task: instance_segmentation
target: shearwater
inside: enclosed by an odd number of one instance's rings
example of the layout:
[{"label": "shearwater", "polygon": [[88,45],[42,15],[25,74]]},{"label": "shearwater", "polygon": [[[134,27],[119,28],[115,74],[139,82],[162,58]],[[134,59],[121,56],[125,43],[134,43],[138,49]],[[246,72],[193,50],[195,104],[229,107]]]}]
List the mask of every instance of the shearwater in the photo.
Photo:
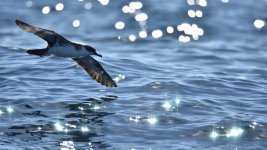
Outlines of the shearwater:
[{"label": "shearwater", "polygon": [[100,57],[102,57],[102,55],[98,54],[94,48],[88,45],[84,45],[72,42],[68,40],[54,31],[41,28],[33,26],[18,20],[15,20],[16,24],[22,29],[26,31],[34,34],[45,40],[48,44],[47,48],[28,50],[26,51],[28,54],[40,56],[47,56],[51,55],[59,57],[71,58],[82,67],[83,67],[86,72],[95,80],[101,84],[106,86],[109,87],[117,87],[117,85],[99,63],[99,62],[94,59],[91,55],[96,55]]}]

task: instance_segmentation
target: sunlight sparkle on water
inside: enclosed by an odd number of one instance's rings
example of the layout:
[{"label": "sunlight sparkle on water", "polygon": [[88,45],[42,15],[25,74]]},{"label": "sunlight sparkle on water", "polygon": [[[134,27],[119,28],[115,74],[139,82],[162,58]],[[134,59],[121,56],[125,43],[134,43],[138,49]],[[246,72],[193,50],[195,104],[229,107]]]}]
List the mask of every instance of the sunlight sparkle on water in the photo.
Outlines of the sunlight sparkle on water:
[{"label": "sunlight sparkle on water", "polygon": [[141,117],[140,116],[136,116],[134,117],[130,117],[129,120],[131,121],[135,121],[133,122],[138,123],[141,119]]},{"label": "sunlight sparkle on water", "polygon": [[140,13],[135,16],[135,20],[139,22],[144,21],[146,21],[148,19],[148,15],[145,13]]},{"label": "sunlight sparkle on water", "polygon": [[113,79],[114,80],[117,82],[121,81],[119,80],[124,80],[125,79],[125,75],[121,74],[118,75],[118,76]]},{"label": "sunlight sparkle on water", "polygon": [[103,5],[108,5],[109,1],[110,0],[97,0]]},{"label": "sunlight sparkle on water", "polygon": [[139,37],[142,38],[146,38],[147,36],[147,32],[145,31],[140,31],[139,33]]},{"label": "sunlight sparkle on water", "polygon": [[161,106],[167,110],[170,110],[172,107],[172,105],[168,102],[166,102]]},{"label": "sunlight sparkle on water", "polygon": [[67,126],[73,128],[77,128],[77,126],[76,125],[68,124],[69,123],[65,124]]},{"label": "sunlight sparkle on water", "polygon": [[69,130],[66,128],[64,130],[65,133],[68,133]]},{"label": "sunlight sparkle on water", "polygon": [[155,38],[159,38],[163,36],[163,32],[161,30],[157,29],[157,30],[152,31],[152,37]]},{"label": "sunlight sparkle on water", "polygon": [[57,5],[56,3],[55,9],[58,11],[62,11],[64,8],[64,4],[62,3],[58,3]]},{"label": "sunlight sparkle on water", "polygon": [[126,5],[122,7],[122,12],[125,13],[130,13],[131,11],[130,7]]},{"label": "sunlight sparkle on water", "polygon": [[4,113],[2,112],[4,111],[0,110],[0,115]]},{"label": "sunlight sparkle on water", "polygon": [[95,110],[95,111],[100,109],[100,106],[96,105],[92,108]]},{"label": "sunlight sparkle on water", "polygon": [[74,28],[75,27],[76,28],[80,26],[80,21],[76,19],[77,20],[74,20],[72,24]]},{"label": "sunlight sparkle on water", "polygon": [[194,18],[196,15],[194,10],[188,10],[188,16],[192,18]]},{"label": "sunlight sparkle on water", "polygon": [[[203,36],[204,34],[204,30],[202,28],[198,27],[198,25],[197,24],[193,24],[191,25],[187,23],[183,23],[177,26],[177,28],[178,31],[184,31],[185,34],[190,35],[191,35],[194,40],[198,40],[199,36]],[[178,39],[180,40],[178,41],[184,42],[188,42],[190,41],[190,37],[182,35],[180,35]]]},{"label": "sunlight sparkle on water", "polygon": [[42,8],[42,13],[44,14],[48,14],[50,11],[50,7],[48,6],[46,6]]},{"label": "sunlight sparkle on water", "polygon": [[129,5],[130,6],[126,5],[122,7],[122,12],[125,13],[132,13],[136,12],[136,10],[140,9],[144,6],[143,5],[141,2],[137,1],[133,2],[135,1],[131,2],[130,1]]},{"label": "sunlight sparkle on water", "polygon": [[210,135],[210,137],[214,139],[218,137],[219,135],[217,132],[213,131],[212,132]]},{"label": "sunlight sparkle on water", "polygon": [[158,121],[157,118],[153,117],[149,117],[147,120],[150,124],[154,124]]},{"label": "sunlight sparkle on water", "polygon": [[170,34],[174,32],[174,28],[172,26],[168,26],[166,29],[169,34],[170,32]]},{"label": "sunlight sparkle on water", "polygon": [[82,127],[81,130],[83,132],[88,132],[90,130],[86,127]]},{"label": "sunlight sparkle on water", "polygon": [[205,0],[197,0],[198,5],[203,6],[201,7],[206,7],[207,5],[207,1]]},{"label": "sunlight sparkle on water", "polygon": [[201,10],[197,10],[195,13],[197,17],[202,17],[203,15],[203,14]]},{"label": "sunlight sparkle on water", "polygon": [[125,78],[125,75],[121,74],[119,74],[118,77],[122,80],[126,79]]},{"label": "sunlight sparkle on water", "polygon": [[132,40],[132,42],[136,40],[136,36],[132,34],[130,35],[128,36],[130,37],[128,37],[131,42]]},{"label": "sunlight sparkle on water", "polygon": [[254,27],[257,29],[262,29],[265,25],[265,24],[264,20],[258,19],[257,18],[254,22]]},{"label": "sunlight sparkle on water", "polygon": [[123,29],[125,27],[125,23],[121,21],[119,21],[115,24],[115,28],[119,30]]},{"label": "sunlight sparkle on water", "polygon": [[230,1],[228,0],[220,0],[224,3],[228,3]]},{"label": "sunlight sparkle on water", "polygon": [[254,129],[257,127],[255,126],[263,126],[257,123],[258,122],[253,121],[252,124],[251,124],[248,126]]},{"label": "sunlight sparkle on water", "polygon": [[235,127],[234,127],[228,131],[226,135],[228,137],[236,137],[241,135],[244,131],[243,129]]},{"label": "sunlight sparkle on water", "polygon": [[84,7],[86,7],[84,8],[88,10],[92,8],[92,3],[88,2],[87,2]]},{"label": "sunlight sparkle on water", "polygon": [[180,35],[178,39],[180,42],[184,42],[185,43],[190,42],[190,37],[188,36]]},{"label": "sunlight sparkle on water", "polygon": [[187,31],[191,29],[191,25],[187,23],[182,23],[182,24],[177,26],[177,30],[180,31]]},{"label": "sunlight sparkle on water", "polygon": [[64,127],[58,122],[54,125],[57,131],[63,131]]},{"label": "sunlight sparkle on water", "polygon": [[187,0],[188,5],[195,5],[195,0]]},{"label": "sunlight sparkle on water", "polygon": [[143,5],[141,2],[137,1],[135,2],[131,2],[129,3],[129,7],[132,9],[140,9],[144,6]]},{"label": "sunlight sparkle on water", "polygon": [[181,101],[180,99],[176,99],[175,101],[176,105],[178,105],[182,102]]},{"label": "sunlight sparkle on water", "polygon": [[116,82],[118,82],[120,80],[119,77],[115,77],[113,80]]},{"label": "sunlight sparkle on water", "polygon": [[61,145],[61,150],[75,150],[74,144],[73,141],[63,141],[59,144]]},{"label": "sunlight sparkle on water", "polygon": [[7,112],[10,113],[14,112],[14,109],[11,107],[7,107]]}]

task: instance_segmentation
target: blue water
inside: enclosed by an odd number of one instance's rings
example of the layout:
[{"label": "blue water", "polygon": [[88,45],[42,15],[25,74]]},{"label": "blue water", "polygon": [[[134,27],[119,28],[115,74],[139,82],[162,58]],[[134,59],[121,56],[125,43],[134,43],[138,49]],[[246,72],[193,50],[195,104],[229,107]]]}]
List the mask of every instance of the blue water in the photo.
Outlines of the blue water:
[{"label": "blue water", "polygon": [[[218,149],[228,149],[232,150],[241,149],[266,149],[267,143],[267,42],[266,38],[267,28],[256,29],[253,24],[256,19],[267,20],[266,10],[267,4],[266,0],[245,0],[239,1],[231,0],[227,3],[217,0],[209,0],[206,7],[196,5],[189,5],[185,0],[142,0],[143,6],[139,11],[148,14],[148,19],[145,23],[140,25],[135,19],[134,14],[122,13],[122,7],[129,4],[130,0],[110,1],[105,7],[97,1],[57,0],[50,1],[38,0],[31,1],[19,0],[1,0],[0,5],[0,131],[0,149],[32,150],[43,149],[79,150],[84,149],[151,149],[155,150],[178,149],[195,150]],[[16,18],[31,24],[45,28],[52,29],[73,41],[91,45],[96,48],[98,53],[102,54],[103,58],[97,58],[109,74],[118,81],[118,88],[106,88],[95,82],[78,66],[71,59],[31,56],[25,53],[25,50],[45,47],[46,43],[41,39],[18,28],[14,22]],[[190,37],[190,42],[185,43],[178,40],[179,35],[187,35],[181,31],[177,31],[176,26],[183,23],[195,24],[204,30],[204,35],[195,40]],[[203,11],[203,17],[190,18],[186,12],[191,9]],[[152,38],[151,32],[157,29],[163,30],[163,36],[159,38]],[[126,24],[124,30],[117,30],[114,26],[117,21],[122,21]],[[143,39],[137,35],[142,28],[147,30],[148,37]],[[54,7],[59,1],[65,5],[63,11],[56,11]],[[51,6],[51,11],[47,14],[42,14],[42,8],[46,6]],[[171,34],[166,32],[166,26],[173,26],[176,31]],[[80,27],[74,28],[71,24],[75,19],[80,20]],[[128,36],[132,34],[137,37],[135,41],[129,41]],[[88,11],[84,7],[87,2],[93,6]]]}]

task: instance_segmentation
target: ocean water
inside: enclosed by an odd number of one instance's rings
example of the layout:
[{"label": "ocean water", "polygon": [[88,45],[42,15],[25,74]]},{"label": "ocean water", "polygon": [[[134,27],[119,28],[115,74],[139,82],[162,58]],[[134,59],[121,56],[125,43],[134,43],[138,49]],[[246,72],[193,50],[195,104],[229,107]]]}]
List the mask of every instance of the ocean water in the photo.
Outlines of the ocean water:
[{"label": "ocean water", "polygon": [[[74,0],[55,0],[51,1],[35,0],[1,0],[0,5],[0,130],[0,150],[7,150],[13,149],[20,150],[40,150],[44,149],[79,150],[87,149],[156,150],[178,149],[185,150],[219,150],[223,149],[236,150],[255,150],[266,149],[267,143],[267,29],[262,22],[267,20],[266,10],[267,6],[267,0],[244,0],[240,1],[232,0],[198,0],[142,0],[142,9],[139,3],[131,3],[131,8],[136,6],[136,11],[127,7],[131,1],[127,0],[103,0],[99,1],[87,0],[82,1]],[[54,30],[71,40],[96,47],[98,53],[103,55],[103,59],[95,57],[118,84],[119,88],[107,88],[97,83],[90,78],[83,69],[78,66],[70,59],[51,57],[30,56],[24,52],[28,49],[41,48],[46,46],[46,42],[41,39],[18,28],[14,22],[15,18],[34,25]],[[58,3],[63,3],[64,9],[60,10],[60,4],[55,8]],[[122,30],[115,29],[115,24],[119,21],[123,22],[116,25]],[[143,31],[140,38],[139,31]]]}]

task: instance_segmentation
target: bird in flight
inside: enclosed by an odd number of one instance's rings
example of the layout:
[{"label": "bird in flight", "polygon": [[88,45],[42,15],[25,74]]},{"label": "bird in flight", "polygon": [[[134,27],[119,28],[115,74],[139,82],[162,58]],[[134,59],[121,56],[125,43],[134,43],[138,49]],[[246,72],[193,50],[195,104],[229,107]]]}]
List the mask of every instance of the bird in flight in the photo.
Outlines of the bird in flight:
[{"label": "bird in flight", "polygon": [[22,29],[26,31],[34,34],[45,40],[48,44],[47,48],[28,50],[26,51],[28,54],[40,56],[47,56],[51,55],[59,57],[70,58],[71,58],[85,70],[89,76],[90,76],[95,80],[101,84],[106,86],[107,87],[117,87],[117,85],[109,75],[103,68],[98,61],[97,61],[90,55],[95,55],[101,57],[103,56],[99,54],[98,54],[94,48],[88,45],[84,45],[72,42],[55,32],[51,30],[44,29],[30,25],[21,21],[17,20],[16,19],[16,24]]}]

